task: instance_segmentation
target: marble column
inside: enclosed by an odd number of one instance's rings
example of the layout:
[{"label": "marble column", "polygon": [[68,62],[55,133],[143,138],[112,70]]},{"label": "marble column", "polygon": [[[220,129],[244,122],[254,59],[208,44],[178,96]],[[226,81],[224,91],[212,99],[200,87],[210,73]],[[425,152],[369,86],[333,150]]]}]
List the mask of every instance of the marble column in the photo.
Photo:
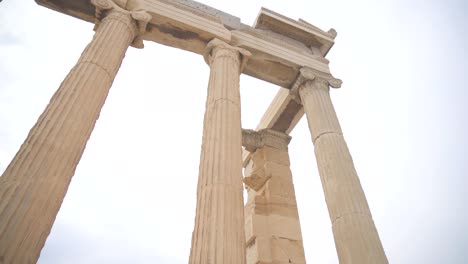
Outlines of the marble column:
[{"label": "marble column", "polygon": [[294,187],[290,166],[288,147],[291,137],[284,133],[272,130],[266,129],[257,132],[249,130],[243,130],[243,144],[248,151],[252,152],[251,158],[244,171],[245,176],[244,181],[248,191],[248,200],[245,206],[246,259],[248,264],[262,263],[267,264],[287,264],[291,263],[306,264],[300,224]]},{"label": "marble column", "polygon": [[341,87],[341,81],[329,75],[317,72],[308,68],[302,68],[299,77],[290,92],[302,102],[315,148],[315,153],[320,176],[324,191],[332,226],[338,256],[341,264],[381,264],[388,262],[376,228],[366,199],[345,140],[329,94],[329,86],[336,88]]},{"label": "marble column", "polygon": [[245,50],[231,46],[215,38],[207,44],[205,59],[210,66],[210,74],[204,124],[197,194],[196,214],[189,263],[196,264],[222,263],[227,264],[245,264],[245,245],[243,207],[242,161],[241,152],[241,118],[239,80],[243,65],[250,53]]},{"label": "marble column", "polygon": [[137,38],[139,31],[149,21],[150,16],[143,12],[132,13],[118,8],[113,2],[102,0],[92,1],[96,5],[99,22],[94,37],[82,54],[77,63],[66,77],[20,148],[0,179],[0,263],[36,263],[67,191],[68,187],[100,112],[127,49]]}]

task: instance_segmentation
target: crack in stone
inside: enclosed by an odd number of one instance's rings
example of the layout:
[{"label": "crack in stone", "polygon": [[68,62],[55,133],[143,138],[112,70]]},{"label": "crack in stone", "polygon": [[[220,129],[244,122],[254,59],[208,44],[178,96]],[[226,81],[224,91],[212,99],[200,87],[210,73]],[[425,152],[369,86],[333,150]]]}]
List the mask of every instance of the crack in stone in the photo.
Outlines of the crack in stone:
[{"label": "crack in stone", "polygon": [[349,212],[351,213],[347,213],[337,217],[332,221],[332,225],[333,225],[339,220],[348,216],[353,215],[360,215],[367,216],[372,219],[372,216],[370,214],[362,212]]},{"label": "crack in stone", "polygon": [[321,133],[315,137],[314,142],[313,140],[314,144],[321,136],[328,134],[334,134],[341,135],[342,137],[343,133],[339,132],[334,132],[334,131],[332,132],[325,132]]}]

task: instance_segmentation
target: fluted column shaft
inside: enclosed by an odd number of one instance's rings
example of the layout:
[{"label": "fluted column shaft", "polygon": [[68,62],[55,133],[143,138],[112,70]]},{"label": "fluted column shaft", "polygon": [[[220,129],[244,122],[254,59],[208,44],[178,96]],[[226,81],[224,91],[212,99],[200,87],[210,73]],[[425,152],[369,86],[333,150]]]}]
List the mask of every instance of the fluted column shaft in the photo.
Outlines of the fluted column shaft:
[{"label": "fluted column shaft", "polygon": [[215,39],[208,44],[206,57],[210,67],[210,74],[204,124],[197,194],[195,225],[192,237],[190,264],[241,264],[245,263],[245,242],[243,218],[243,194],[242,171],[241,142],[241,119],[239,81],[241,64],[246,52]]},{"label": "fluted column shaft", "polygon": [[100,24],[91,42],[86,48],[75,66],[66,77],[31,131],[18,152],[0,179],[0,263],[36,263],[40,253],[58,212],[78,163],[95,124],[115,76],[121,64],[127,49],[135,38],[137,31],[135,22],[128,13],[111,11]]},{"label": "fluted column shaft", "polygon": [[319,77],[304,82],[299,89],[299,93],[307,118],[315,149],[315,153],[331,221],[337,251],[340,263],[345,264],[373,264],[388,263],[387,259],[374,223],[371,214],[365,195],[362,188],[349,151],[341,130],[329,93],[329,82],[337,81]]}]

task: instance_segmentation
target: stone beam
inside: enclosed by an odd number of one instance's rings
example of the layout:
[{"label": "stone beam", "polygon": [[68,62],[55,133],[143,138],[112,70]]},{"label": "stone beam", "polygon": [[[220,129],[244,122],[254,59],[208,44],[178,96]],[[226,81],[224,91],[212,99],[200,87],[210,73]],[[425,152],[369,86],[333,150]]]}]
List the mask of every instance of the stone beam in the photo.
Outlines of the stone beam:
[{"label": "stone beam", "polygon": [[[304,114],[303,108],[301,104],[297,103],[293,96],[289,94],[289,89],[280,88],[277,94],[268,108],[261,119],[256,129],[258,131],[265,129],[270,129],[288,134],[292,131]],[[251,152],[244,150],[242,155],[244,168],[248,163],[251,156]]]},{"label": "stone beam", "polygon": [[321,72],[329,73],[328,60],[317,54],[314,54],[311,49],[302,43],[285,37],[271,31],[246,27],[242,29],[232,31],[232,44],[249,50],[252,54],[243,73],[262,80],[284,87],[290,87],[294,82],[302,65],[306,65]]}]

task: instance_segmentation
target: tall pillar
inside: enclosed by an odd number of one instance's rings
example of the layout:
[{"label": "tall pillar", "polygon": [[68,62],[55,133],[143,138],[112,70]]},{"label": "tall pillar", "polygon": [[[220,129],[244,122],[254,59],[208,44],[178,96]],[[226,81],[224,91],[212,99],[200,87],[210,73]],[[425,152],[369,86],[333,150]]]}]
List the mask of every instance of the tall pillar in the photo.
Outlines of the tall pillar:
[{"label": "tall pillar", "polygon": [[241,120],[239,80],[242,67],[250,53],[245,50],[231,46],[215,38],[207,46],[205,59],[210,66],[210,75],[204,124],[197,194],[195,225],[192,237],[190,264],[207,264],[211,263],[238,264],[245,264],[245,241],[243,219],[243,194],[242,171],[241,142]]},{"label": "tall pillar", "polygon": [[244,180],[248,191],[248,200],[245,206],[246,259],[248,264],[288,264],[292,263],[301,264],[306,264],[300,224],[288,152],[288,144],[291,137],[284,133],[272,130],[262,130],[258,132],[243,130],[243,140],[245,148],[252,152],[251,159],[246,167]]},{"label": "tall pillar", "polygon": [[93,0],[100,23],[92,40],[82,54],[77,63],[66,77],[31,131],[18,152],[0,179],[0,263],[36,263],[58,212],[78,163],[118,70],[128,47],[136,40],[140,29],[144,27],[151,17],[143,12],[129,12],[119,8],[112,2],[104,0]]},{"label": "tall pillar", "polygon": [[376,228],[366,199],[345,140],[329,94],[329,85],[335,88],[341,87],[341,81],[330,76],[307,68],[302,68],[299,77],[290,92],[302,102],[315,148],[315,154],[332,226],[338,256],[340,264],[381,264],[388,262]]}]

